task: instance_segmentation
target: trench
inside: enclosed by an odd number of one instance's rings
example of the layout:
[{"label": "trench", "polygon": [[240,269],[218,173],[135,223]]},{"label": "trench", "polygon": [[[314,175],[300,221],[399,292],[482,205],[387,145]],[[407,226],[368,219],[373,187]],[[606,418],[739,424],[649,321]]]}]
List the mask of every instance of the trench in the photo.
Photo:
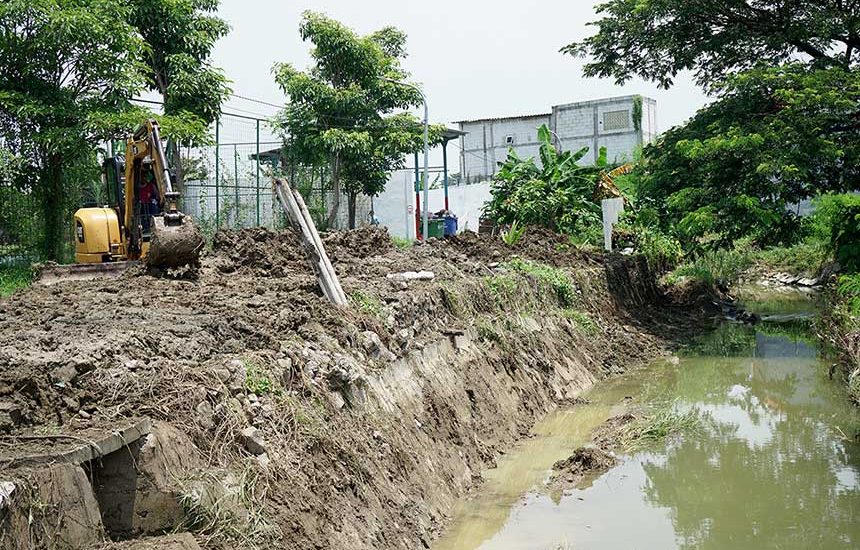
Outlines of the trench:
[{"label": "trench", "polygon": [[[499,460],[497,467],[484,473],[484,482],[477,493],[456,503],[451,524],[431,549],[454,550],[689,548],[858,548],[860,543],[860,418],[841,383],[828,377],[829,364],[821,357],[810,328],[816,302],[807,293],[751,289],[745,293],[745,307],[762,315],[763,321],[754,327],[726,320],[706,335],[688,342],[678,361],[661,361],[599,384],[584,395],[589,403],[555,410],[536,425],[530,438]],[[619,456],[618,464],[605,472],[592,475],[571,489],[551,489],[547,483],[553,464],[589,442],[591,431],[605,420],[632,407],[668,399],[677,410],[698,409],[703,420],[701,430]]]}]

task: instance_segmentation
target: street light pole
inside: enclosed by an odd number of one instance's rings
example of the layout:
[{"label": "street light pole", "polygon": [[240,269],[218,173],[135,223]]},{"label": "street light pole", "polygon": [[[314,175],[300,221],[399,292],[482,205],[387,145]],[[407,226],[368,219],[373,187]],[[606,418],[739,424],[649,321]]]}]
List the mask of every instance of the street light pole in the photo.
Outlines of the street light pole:
[{"label": "street light pole", "polygon": [[429,228],[429,208],[428,204],[429,198],[428,172],[429,160],[429,112],[426,97],[421,89],[412,84],[383,77],[382,80],[410,88],[418,92],[422,99],[424,109],[423,132],[424,162],[422,179],[423,193],[423,223],[422,240],[426,241]]}]

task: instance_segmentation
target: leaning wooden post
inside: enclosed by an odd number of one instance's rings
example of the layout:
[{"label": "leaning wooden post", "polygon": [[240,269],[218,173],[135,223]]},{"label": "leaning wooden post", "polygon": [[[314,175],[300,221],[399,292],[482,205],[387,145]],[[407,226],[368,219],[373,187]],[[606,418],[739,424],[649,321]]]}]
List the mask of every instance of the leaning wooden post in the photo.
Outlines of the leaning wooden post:
[{"label": "leaning wooden post", "polygon": [[340,284],[336,273],[324,247],[322,241],[307,207],[300,193],[296,190],[292,190],[295,199],[306,224],[310,228],[314,243],[322,261],[330,277],[333,289],[338,295],[344,305],[347,303],[347,298]]},{"label": "leaning wooden post", "polygon": [[281,204],[285,210],[292,225],[298,233],[309,262],[316,275],[321,289],[328,300],[337,305],[347,305],[347,301],[339,284],[336,280],[336,275],[332,276],[326,263],[327,257],[321,246],[321,241],[313,224],[308,224],[305,219],[288,183],[281,179],[275,179],[274,184],[275,192]]}]

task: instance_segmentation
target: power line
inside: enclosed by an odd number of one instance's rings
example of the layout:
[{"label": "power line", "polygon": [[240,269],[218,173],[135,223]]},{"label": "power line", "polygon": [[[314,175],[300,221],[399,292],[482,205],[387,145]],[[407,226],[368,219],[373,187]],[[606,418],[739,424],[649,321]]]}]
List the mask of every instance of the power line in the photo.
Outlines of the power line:
[{"label": "power line", "polygon": [[275,108],[282,109],[286,106],[282,105],[279,105],[258,99],[245,96],[239,94],[231,93],[230,96],[247,101],[273,107]]}]

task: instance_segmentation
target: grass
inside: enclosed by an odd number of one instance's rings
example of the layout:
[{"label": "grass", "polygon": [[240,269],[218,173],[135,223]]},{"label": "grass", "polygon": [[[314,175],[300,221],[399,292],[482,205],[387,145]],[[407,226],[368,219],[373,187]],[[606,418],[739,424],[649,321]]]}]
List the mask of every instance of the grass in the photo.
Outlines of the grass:
[{"label": "grass", "polygon": [[756,260],[768,267],[795,274],[808,273],[817,275],[832,258],[832,253],[830,245],[823,241],[813,241],[809,240],[787,247],[777,247],[764,250],[756,254]]},{"label": "grass", "polygon": [[501,241],[508,246],[513,246],[518,243],[524,234],[527,228],[526,226],[519,226],[518,222],[514,221],[508,229],[503,231],[501,235]]},{"label": "grass", "polygon": [[599,334],[599,327],[595,321],[590,318],[588,314],[572,308],[567,308],[562,310],[562,316],[567,319],[575,323],[575,324],[584,334],[592,336]]},{"label": "grass", "polygon": [[563,270],[548,265],[515,257],[505,264],[507,268],[533,277],[541,283],[554,290],[561,305],[566,307],[574,304],[576,291],[575,287],[569,276]]},{"label": "grass", "polygon": [[755,256],[753,252],[745,248],[736,248],[703,252],[694,258],[680,265],[667,276],[667,283],[674,284],[685,278],[698,280],[712,287],[718,281],[726,285],[730,285],[738,280],[742,274],[752,266],[755,260]]},{"label": "grass", "polygon": [[355,290],[350,293],[349,298],[355,303],[359,310],[368,315],[382,318],[383,309],[380,301],[360,290]]},{"label": "grass", "polygon": [[276,388],[276,384],[268,377],[264,371],[256,362],[249,360],[243,360],[246,375],[245,382],[245,386],[248,392],[260,396],[275,392]]},{"label": "grass", "polygon": [[396,236],[391,236],[391,239],[394,246],[402,250],[408,249],[413,246],[414,242],[413,240]]},{"label": "grass", "polygon": [[645,412],[620,428],[618,441],[627,453],[643,449],[663,441],[670,436],[700,433],[703,427],[703,415],[698,409],[692,409],[682,412],[677,409],[674,402],[664,402]]},{"label": "grass", "polygon": [[504,275],[493,275],[495,276],[485,277],[484,281],[493,297],[500,303],[503,303],[516,289],[517,283],[512,277]]},{"label": "grass", "polygon": [[32,269],[29,265],[22,264],[16,265],[0,266],[0,297],[6,297],[21,289],[29,286],[33,280],[33,273]]}]

